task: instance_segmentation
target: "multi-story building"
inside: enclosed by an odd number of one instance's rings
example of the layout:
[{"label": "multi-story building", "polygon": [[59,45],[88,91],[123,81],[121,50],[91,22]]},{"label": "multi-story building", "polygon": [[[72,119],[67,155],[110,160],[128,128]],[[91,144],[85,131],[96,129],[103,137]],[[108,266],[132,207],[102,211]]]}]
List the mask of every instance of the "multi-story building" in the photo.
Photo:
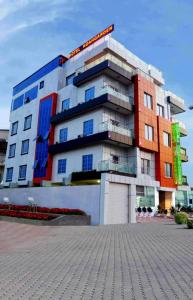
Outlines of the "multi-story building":
[{"label": "multi-story building", "polygon": [[0,183],[2,182],[3,178],[5,162],[6,151],[7,147],[7,143],[9,130],[4,129],[0,129]]},{"label": "multi-story building", "polygon": [[188,160],[185,149],[181,147],[181,137],[187,134],[184,124],[176,120],[176,115],[185,111],[184,100],[170,92],[164,90],[164,80],[161,72],[156,68],[144,62],[109,35],[98,36],[74,51],[67,57],[60,55],[14,87],[10,118],[11,123],[6,160],[6,171],[4,177],[4,185],[41,185],[47,182],[69,184],[73,184],[77,182],[92,183],[100,183],[101,173],[108,173],[116,175],[117,188],[112,191],[112,196],[121,197],[122,190],[118,188],[119,179],[132,185],[132,190],[135,196],[135,206],[149,206],[154,207],[159,204],[162,208],[168,208],[175,204],[175,193],[188,183],[182,173],[182,163]]}]

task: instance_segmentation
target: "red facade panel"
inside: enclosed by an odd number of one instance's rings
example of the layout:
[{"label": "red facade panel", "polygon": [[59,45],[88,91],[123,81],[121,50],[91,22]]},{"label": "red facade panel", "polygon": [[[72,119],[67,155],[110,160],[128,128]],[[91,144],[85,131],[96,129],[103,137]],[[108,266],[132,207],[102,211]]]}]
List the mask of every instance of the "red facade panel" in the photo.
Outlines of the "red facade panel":
[{"label": "red facade panel", "polygon": [[[135,112],[135,138],[136,146],[149,151],[156,152],[158,151],[158,144],[157,127],[156,106],[155,87],[154,83],[139,75],[134,76],[134,90]],[[154,137],[153,141],[148,141],[150,140],[145,139],[145,125],[148,125],[153,127],[154,131]],[[147,108],[144,104],[144,93],[146,93],[152,96],[152,102],[153,106],[152,109]]]},{"label": "red facade panel", "polygon": [[[160,187],[176,188],[176,186],[174,182],[174,169],[173,154],[172,141],[171,143],[171,147],[165,146],[164,143],[164,132],[165,132],[169,133],[172,138],[172,131],[171,122],[168,120],[157,115],[158,133],[159,147],[159,151],[156,155],[156,180],[160,181]],[[164,164],[168,163],[172,164],[172,178],[169,178],[165,177],[165,173]]]}]

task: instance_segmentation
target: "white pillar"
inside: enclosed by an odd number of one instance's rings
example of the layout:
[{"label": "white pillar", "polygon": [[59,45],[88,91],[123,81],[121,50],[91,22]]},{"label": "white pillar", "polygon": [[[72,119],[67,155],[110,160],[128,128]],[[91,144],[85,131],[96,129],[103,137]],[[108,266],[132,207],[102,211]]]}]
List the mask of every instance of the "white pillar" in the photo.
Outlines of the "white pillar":
[{"label": "white pillar", "polygon": [[129,184],[129,189],[128,206],[128,211],[129,209],[128,216],[129,216],[128,221],[130,223],[136,223],[136,210],[135,212],[136,206],[136,185],[132,184],[130,186]]},{"label": "white pillar", "polygon": [[175,192],[172,192],[172,206],[175,207]]},{"label": "white pillar", "polygon": [[106,222],[106,212],[107,210],[105,206],[106,206],[106,199],[109,195],[109,182],[105,173],[102,173],[101,176],[101,180],[100,197],[100,224],[105,224]]},{"label": "white pillar", "polygon": [[154,190],[155,192],[155,211],[157,211],[157,208],[159,204],[159,191],[158,191],[156,186]]}]

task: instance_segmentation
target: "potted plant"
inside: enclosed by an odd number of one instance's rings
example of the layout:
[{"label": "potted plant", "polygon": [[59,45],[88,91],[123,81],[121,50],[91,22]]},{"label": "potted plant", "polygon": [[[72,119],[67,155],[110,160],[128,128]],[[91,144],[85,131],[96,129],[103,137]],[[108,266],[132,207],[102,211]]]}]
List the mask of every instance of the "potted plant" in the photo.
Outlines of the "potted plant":
[{"label": "potted plant", "polygon": [[141,207],[138,207],[137,210],[139,217],[140,215],[142,210]]},{"label": "potted plant", "polygon": [[143,206],[142,211],[144,215],[144,217],[147,211],[146,207],[144,207]]},{"label": "potted plant", "polygon": [[149,215],[151,215],[152,211],[152,209],[153,208],[149,207],[147,209]]}]

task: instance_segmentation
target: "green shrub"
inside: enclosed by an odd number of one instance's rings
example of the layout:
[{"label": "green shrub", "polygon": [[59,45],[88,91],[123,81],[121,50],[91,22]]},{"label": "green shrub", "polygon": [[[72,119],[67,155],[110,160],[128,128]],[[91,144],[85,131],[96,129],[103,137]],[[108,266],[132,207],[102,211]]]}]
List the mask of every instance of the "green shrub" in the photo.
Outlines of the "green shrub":
[{"label": "green shrub", "polygon": [[174,216],[175,222],[178,224],[186,224],[188,219],[188,214],[184,212],[177,212]]},{"label": "green shrub", "polygon": [[187,221],[187,225],[188,229],[193,229],[193,219],[188,219]]}]

